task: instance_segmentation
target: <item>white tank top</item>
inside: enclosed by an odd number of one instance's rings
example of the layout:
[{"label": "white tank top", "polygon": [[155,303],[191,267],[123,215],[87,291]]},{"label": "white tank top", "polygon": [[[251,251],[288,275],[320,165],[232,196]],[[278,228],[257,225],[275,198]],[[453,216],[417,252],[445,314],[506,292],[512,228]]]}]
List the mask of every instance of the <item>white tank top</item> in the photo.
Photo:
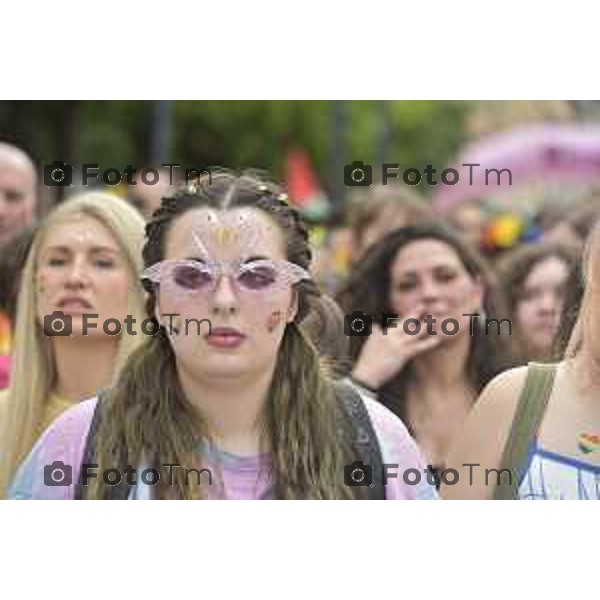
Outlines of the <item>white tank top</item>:
[{"label": "white tank top", "polygon": [[600,499],[600,466],[595,466],[573,458],[541,449],[536,445],[530,455],[529,463],[519,487],[519,500],[553,500],[563,499],[567,500]]}]

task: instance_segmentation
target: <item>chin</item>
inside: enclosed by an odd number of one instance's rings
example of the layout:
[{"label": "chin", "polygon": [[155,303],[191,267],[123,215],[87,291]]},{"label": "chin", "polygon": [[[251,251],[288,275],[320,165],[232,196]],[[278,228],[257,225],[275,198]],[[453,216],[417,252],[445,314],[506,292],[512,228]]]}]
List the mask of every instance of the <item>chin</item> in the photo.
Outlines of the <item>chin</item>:
[{"label": "chin", "polygon": [[549,340],[535,340],[530,346],[530,353],[535,356],[545,357],[550,355],[553,349],[553,340],[547,341]]},{"label": "chin", "polygon": [[186,361],[184,360],[189,371],[195,373],[200,376],[216,377],[232,377],[246,374],[256,369],[247,356],[236,355],[213,354],[204,351],[199,357],[191,357]]}]

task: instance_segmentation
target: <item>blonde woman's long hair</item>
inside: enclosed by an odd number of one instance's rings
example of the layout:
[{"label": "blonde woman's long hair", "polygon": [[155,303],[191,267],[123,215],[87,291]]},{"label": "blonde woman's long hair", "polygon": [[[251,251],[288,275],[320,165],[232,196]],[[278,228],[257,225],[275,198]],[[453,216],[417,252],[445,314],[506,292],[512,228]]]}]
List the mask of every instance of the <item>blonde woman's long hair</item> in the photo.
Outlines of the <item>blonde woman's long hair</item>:
[{"label": "blonde woman's long hair", "polygon": [[[144,220],[137,210],[120,198],[106,193],[90,192],[78,195],[57,206],[49,215],[36,234],[29,252],[22,275],[18,298],[10,383],[3,421],[0,425],[0,498],[4,496],[16,469],[34,445],[42,422],[46,403],[56,384],[56,369],[54,357],[37,315],[36,278],[40,251],[49,232],[55,227],[78,217],[87,216],[95,219],[109,230],[118,243],[126,259],[131,274],[128,298],[128,314],[141,321],[145,318],[144,303],[144,292],[138,277],[142,266],[141,252],[144,238]],[[121,335],[113,372],[114,379],[130,353],[140,344],[142,336]]]}]

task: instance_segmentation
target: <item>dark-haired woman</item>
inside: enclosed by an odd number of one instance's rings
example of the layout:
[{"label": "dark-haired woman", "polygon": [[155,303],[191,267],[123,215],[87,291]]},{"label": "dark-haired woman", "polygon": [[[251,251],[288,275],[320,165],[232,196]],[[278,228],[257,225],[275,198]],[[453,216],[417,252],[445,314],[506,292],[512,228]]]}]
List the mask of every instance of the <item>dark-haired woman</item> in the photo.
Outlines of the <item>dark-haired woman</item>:
[{"label": "dark-haired woman", "polygon": [[[502,319],[495,290],[487,271],[478,255],[456,235],[437,224],[424,224],[395,230],[369,250],[338,297],[346,315],[360,310],[374,319],[371,336],[355,336],[351,337],[352,381],[363,390],[369,390],[387,407],[401,417],[432,465],[439,469],[443,467],[451,439],[461,427],[481,388],[504,367],[505,341],[508,336],[508,324],[487,323],[490,318]],[[384,314],[398,315],[399,321],[384,331]]]},{"label": "dark-haired woman", "polygon": [[545,242],[540,244],[519,248],[504,258],[499,268],[503,289],[506,290],[509,317],[513,323],[512,354],[524,364],[531,360],[546,361],[552,357],[554,341],[558,332],[567,290],[567,283],[580,258],[580,248],[558,243]]},{"label": "dark-haired woman", "polygon": [[[349,472],[347,466],[379,452],[382,462],[397,464],[399,469],[424,468],[415,445],[401,422],[381,405],[355,396],[350,403],[340,401],[340,390],[321,371],[317,351],[298,325],[319,293],[308,272],[311,256],[306,228],[295,210],[286,203],[279,187],[254,177],[213,173],[210,185],[201,182],[165,199],[147,226],[147,237],[143,252],[149,313],[163,325],[129,361],[116,385],[98,398],[87,401],[67,412],[48,429],[19,472],[10,492],[12,498],[62,498],[107,499],[116,497],[166,499],[217,498],[373,498],[370,483],[378,477],[367,469]],[[401,476],[390,478],[380,498],[435,498],[435,491],[424,479],[420,485],[407,485]],[[61,477],[60,463],[72,465],[72,485],[44,485],[44,465],[58,465],[56,477]],[[82,463],[98,465],[86,483]]]}]

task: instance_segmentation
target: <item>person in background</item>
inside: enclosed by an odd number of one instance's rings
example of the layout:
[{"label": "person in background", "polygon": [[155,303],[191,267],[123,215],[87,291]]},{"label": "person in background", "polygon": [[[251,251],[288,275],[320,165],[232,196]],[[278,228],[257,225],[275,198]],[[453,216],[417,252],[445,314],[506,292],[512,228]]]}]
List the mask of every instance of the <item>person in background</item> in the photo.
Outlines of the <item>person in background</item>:
[{"label": "person in background", "polygon": [[348,212],[348,223],[351,231],[350,250],[350,263],[358,261],[370,247],[392,230],[433,219],[433,215],[426,202],[407,187],[397,183],[385,185],[378,184],[366,191],[362,190],[356,191]]},{"label": "person in background", "polygon": [[[128,335],[124,327],[120,335],[107,335],[102,326],[107,318],[117,318],[122,324],[127,315],[132,315],[139,323],[144,317],[144,295],[139,279],[144,226],[143,218],[125,201],[108,194],[88,193],[69,199],[53,210],[36,232],[23,270],[18,300],[14,349],[9,388],[0,392],[0,498],[4,494],[17,466],[30,450],[43,430],[65,410],[111,383],[128,355],[141,341],[142,334]],[[98,326],[84,334],[82,325],[85,313],[97,315]],[[64,315],[60,321],[54,321],[56,310]],[[56,334],[62,324],[65,328],[61,336]]]},{"label": "person in background", "polygon": [[473,247],[479,250],[483,247],[485,230],[488,222],[488,216],[480,199],[464,202],[453,208],[449,216],[449,221],[452,226],[456,228]]},{"label": "person in background", "polygon": [[600,499],[600,340],[598,323],[600,318],[600,226],[596,225],[589,237],[584,252],[583,269],[584,289],[580,312],[563,359],[559,363],[542,365],[533,363],[500,374],[486,386],[460,434],[456,436],[448,458],[448,467],[458,471],[456,484],[442,486],[443,497],[451,499]]},{"label": "person in background", "polygon": [[13,333],[10,328],[15,323],[16,315],[16,305],[22,270],[24,266],[35,231],[35,227],[30,227],[13,237],[3,246],[0,256],[0,313],[5,317],[6,329],[0,332],[0,390],[8,387],[10,368],[10,339]]},{"label": "person in background", "polygon": [[576,208],[568,218],[569,224],[576,234],[580,244],[584,244],[597,221],[600,215],[600,203],[598,197],[594,197],[587,201],[582,202],[580,206]]},{"label": "person in background", "polygon": [[21,149],[5,142],[0,142],[0,248],[11,238],[33,224],[36,216],[37,189],[37,178],[36,169],[31,158]]},{"label": "person in background", "polygon": [[541,239],[546,242],[553,242],[571,245],[584,244],[600,213],[600,203],[596,194],[589,197],[585,197],[574,203],[568,203],[557,201],[549,202],[542,206],[537,215],[537,223],[542,233]]},{"label": "person in background", "polygon": [[311,242],[314,250],[313,275],[319,286],[328,294],[335,294],[346,277],[350,267],[352,240],[352,233],[349,227],[338,224],[332,224],[326,231],[324,227],[315,228],[319,235],[311,235]]},{"label": "person in background", "polygon": [[512,354],[522,364],[532,361],[546,361],[552,358],[554,341],[558,331],[570,274],[580,259],[580,248],[558,243],[543,242],[535,245],[520,247],[504,257],[498,266],[501,284],[506,293],[508,314],[513,326],[513,334],[511,340]]},{"label": "person in background", "polygon": [[150,175],[146,176],[147,183],[145,183],[141,175],[144,170],[149,168],[147,167],[139,168],[134,178],[136,185],[127,185],[125,191],[127,199],[140,211],[146,220],[150,218],[154,212],[160,205],[162,197],[171,195],[177,182],[176,177],[177,171],[173,168],[173,177],[171,178],[169,169],[163,167],[154,169],[158,172],[159,176],[155,183],[150,183],[152,176]]},{"label": "person in background", "polygon": [[[402,419],[433,466],[439,468],[443,466],[450,443],[462,425],[483,386],[506,366],[507,325],[487,324],[486,318],[504,319],[500,297],[491,275],[475,250],[458,235],[438,224],[422,224],[391,232],[371,248],[356,267],[338,298],[347,319],[352,320],[359,310],[373,318],[371,334],[367,330],[352,333],[350,350],[352,361],[351,379],[359,388],[368,391]],[[383,314],[399,315],[397,323],[384,331]],[[441,326],[446,319],[455,319],[455,324],[448,325],[445,333]],[[430,326],[425,324],[427,318],[433,319]]]},{"label": "person in background", "polygon": [[573,213],[574,207],[571,203],[560,202],[555,199],[543,202],[539,208],[535,217],[536,226],[540,229],[542,240],[549,242],[556,242],[565,243],[573,245],[579,242],[579,236],[575,230],[569,222],[569,216]]},{"label": "person in background", "polygon": [[[35,165],[27,153],[18,147],[6,142],[0,141],[0,260],[10,260],[8,244],[15,237],[35,223],[37,204],[37,175]],[[5,307],[0,305],[0,389],[6,386],[8,376],[7,372],[10,367],[10,353],[12,345],[12,323]],[[13,280],[7,280],[0,276],[0,286],[5,290],[13,286]],[[19,273],[13,273],[16,277]]]}]

